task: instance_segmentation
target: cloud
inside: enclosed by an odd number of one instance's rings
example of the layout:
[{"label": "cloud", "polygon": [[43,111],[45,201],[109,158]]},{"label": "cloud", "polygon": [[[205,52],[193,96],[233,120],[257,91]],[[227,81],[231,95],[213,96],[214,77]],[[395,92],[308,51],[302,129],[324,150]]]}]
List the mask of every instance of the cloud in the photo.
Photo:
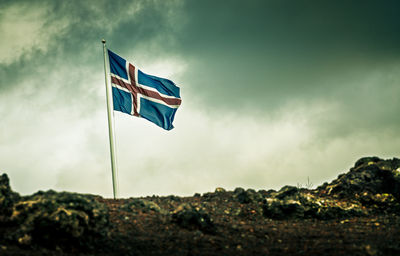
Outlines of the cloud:
[{"label": "cloud", "polygon": [[44,23],[43,16],[46,10],[40,9],[35,9],[31,10],[26,6],[14,5],[1,10],[0,28],[0,32],[5,40],[1,40],[0,51],[0,63],[9,63],[16,60],[27,51],[29,52],[32,48],[40,45],[40,30]]},{"label": "cloud", "polygon": [[47,20],[47,16],[50,11],[50,7],[45,3],[21,3],[13,3],[3,8],[0,12],[0,32],[5,40],[1,40],[0,47],[0,64],[4,64],[8,65],[22,58],[32,58],[37,50],[45,54],[55,35],[60,35],[65,27],[69,24],[62,18],[51,24],[48,24]]},{"label": "cloud", "polygon": [[[146,121],[115,112],[120,195],[124,197],[156,194],[161,195],[173,194],[184,195],[209,191],[220,186],[230,189],[237,187],[263,189],[278,188],[286,184],[304,183],[309,175],[312,182],[316,185],[335,177],[339,172],[347,170],[358,157],[365,155],[377,155],[391,158],[400,144],[393,131],[389,133],[383,129],[362,132],[356,135],[323,137],[325,127],[320,125],[328,114],[340,115],[340,111],[335,104],[330,105],[325,102],[313,103],[294,103],[271,114],[260,111],[247,115],[237,112],[210,112],[194,101],[190,101],[191,95],[186,93],[184,101],[176,117],[174,130],[167,132]],[[3,120],[0,126],[0,154],[2,158],[2,170],[9,173],[14,189],[24,194],[31,193],[39,189],[56,189],[98,194],[110,197],[112,192],[105,105],[101,102],[86,115],[82,116],[83,105],[65,105],[66,99],[57,100],[49,95],[59,95],[56,87],[54,92],[42,90],[33,97],[18,97],[18,90],[1,96],[1,102],[8,98],[24,98],[19,107],[1,111]],[[99,90],[99,97],[104,100],[104,90]]]},{"label": "cloud", "polygon": [[175,129],[168,133],[143,120],[116,113],[116,124],[121,195],[179,194],[184,195],[212,190],[219,185],[231,189],[237,186],[260,188],[277,188],[285,184],[305,183],[308,175],[314,184],[319,184],[347,169],[358,158],[364,155],[396,156],[400,143],[396,138],[400,125],[397,115],[400,109],[399,96],[399,45],[397,1],[389,1],[384,5],[371,1],[309,1],[305,2],[281,1],[230,1],[229,5],[222,1],[124,1],[112,2],[104,0],[96,3],[77,1],[4,2],[0,12],[0,31],[3,36],[0,49],[0,154],[1,170],[9,173],[14,189],[23,193],[31,193],[38,189],[70,190],[111,196],[111,176],[109,168],[102,48],[100,40],[105,37],[109,48],[138,65],[144,72],[170,78],[181,87],[183,102],[176,116]]},{"label": "cloud", "polygon": [[187,57],[192,65],[187,75],[187,79],[192,78],[196,84],[193,88],[202,87],[200,94],[211,101],[213,106],[236,108],[240,105],[246,104],[254,107],[279,108],[288,101],[299,98],[313,99],[342,91],[349,91],[357,85],[354,81],[360,80],[381,65],[389,66],[398,59],[400,38],[398,31],[399,23],[393,10],[398,9],[398,3],[390,0],[385,6],[372,1],[334,1],[253,1],[245,5],[240,1],[231,1],[228,7],[223,2],[213,1],[213,8],[209,10],[210,1],[189,1],[185,6],[185,13],[189,17],[178,36],[177,52]]}]

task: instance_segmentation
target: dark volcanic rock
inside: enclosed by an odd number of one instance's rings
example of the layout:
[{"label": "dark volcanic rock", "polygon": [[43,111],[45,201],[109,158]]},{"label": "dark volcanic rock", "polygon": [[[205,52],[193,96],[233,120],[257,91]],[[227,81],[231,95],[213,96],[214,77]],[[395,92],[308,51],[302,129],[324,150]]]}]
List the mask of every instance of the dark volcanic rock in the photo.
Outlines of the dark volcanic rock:
[{"label": "dark volcanic rock", "polygon": [[291,186],[284,186],[276,193],[275,197],[279,199],[283,199],[288,197],[292,197],[298,194],[299,190],[297,187]]},{"label": "dark volcanic rock", "polygon": [[324,198],[310,194],[310,192],[302,192],[304,193],[294,195],[281,199],[274,197],[267,198],[263,208],[263,215],[272,219],[282,219],[295,218],[299,219],[304,218],[329,219],[337,219],[346,218],[352,216],[362,216],[368,213],[362,208],[362,204],[356,201],[349,201],[342,202],[334,199]]},{"label": "dark volcanic rock", "polygon": [[358,160],[356,162],[354,167],[356,168],[362,165],[373,163],[378,163],[376,162],[384,161],[378,157],[372,156],[374,157],[365,157],[361,158]]},{"label": "dark volcanic rock", "polygon": [[161,209],[161,207],[154,202],[149,200],[141,199],[131,198],[132,201],[128,203],[123,206],[123,209],[128,210],[137,211],[141,211],[146,213],[151,211],[163,214],[167,214],[167,211],[163,209]]},{"label": "dark volcanic rock", "polygon": [[197,207],[197,208],[189,204],[185,203],[180,205],[173,211],[172,216],[172,220],[176,223],[182,227],[189,229],[199,229],[207,233],[214,233],[215,229],[214,225],[211,219],[207,213],[202,209]]},{"label": "dark volcanic rock", "polygon": [[389,160],[383,160],[376,157],[366,157],[357,161],[355,165],[348,173],[342,175],[321,189],[325,189],[328,195],[337,196],[341,198],[353,198],[357,195],[365,192],[373,194],[380,194],[384,193],[391,194],[399,200],[400,198],[400,160],[396,158]]},{"label": "dark volcanic rock", "polygon": [[379,194],[373,194],[366,192],[363,193],[355,195],[357,196],[357,200],[361,202],[362,205],[370,209],[372,211],[370,212],[379,213],[395,213],[399,214],[400,212],[400,202],[393,196],[395,195],[385,193]]},{"label": "dark volcanic rock", "polygon": [[19,200],[19,198],[20,198],[18,194],[12,191],[9,183],[9,179],[7,175],[8,174],[2,174],[0,177],[0,216],[7,217],[9,217],[12,213],[12,208],[15,202]]},{"label": "dark volcanic rock", "polygon": [[107,235],[108,224],[108,208],[104,205],[96,201],[94,196],[64,192],[58,193],[52,190],[45,192],[39,192],[31,196],[26,197],[14,204],[11,219],[18,227],[16,231],[10,236],[21,244],[28,245],[32,243],[53,247],[67,247],[71,245],[78,246],[82,245],[87,248],[92,246]]},{"label": "dark volcanic rock", "polygon": [[267,217],[275,219],[296,218],[300,218],[304,217],[304,207],[299,201],[293,200],[279,200],[269,199],[271,200],[267,200],[266,204],[264,206],[263,210],[263,214]]},{"label": "dark volcanic rock", "polygon": [[[333,241],[333,248],[343,245],[353,249],[342,255],[399,255],[400,250],[398,246],[400,209],[400,159],[383,160],[376,157],[367,157],[359,159],[350,171],[340,175],[334,180],[311,190],[287,185],[278,190],[258,190],[238,188],[231,192],[219,187],[213,193],[197,194],[193,197],[179,197],[175,196],[120,199],[116,200],[65,192],[59,193],[53,191],[39,192],[31,196],[21,197],[11,190],[7,175],[0,176],[0,255],[6,251],[10,255],[27,255],[21,249],[32,252],[31,256],[42,255],[65,255],[52,253],[66,251],[66,255],[244,255],[292,255],[297,252],[301,255],[325,255],[327,251],[324,246],[326,242]],[[353,232],[355,244],[364,243],[365,234],[371,235],[366,245],[359,250],[345,239],[336,241],[338,232]],[[378,233],[384,225],[388,226],[388,237],[382,239]],[[301,250],[313,245],[321,249],[316,253]],[[308,242],[298,238],[313,230]],[[34,254],[37,248],[49,250],[49,254]],[[328,231],[334,235],[313,242]],[[382,242],[372,249],[369,243],[373,243],[379,238]],[[380,246],[390,251],[373,251]],[[325,227],[321,230],[314,231],[322,222]],[[292,244],[297,242],[293,250],[286,251]],[[291,240],[286,240],[285,236],[295,234]],[[358,222],[359,226],[353,224],[357,219],[368,220]],[[397,247],[386,247],[394,242]],[[397,223],[395,227],[387,223]],[[336,251],[328,250],[336,255]]]},{"label": "dark volcanic rock", "polygon": [[307,218],[330,219],[346,218],[353,216],[363,216],[372,213],[400,213],[400,160],[395,158],[391,160],[383,160],[377,157],[367,157],[359,159],[353,168],[347,173],[339,175],[337,179],[328,184],[326,183],[314,190],[301,189],[291,186],[286,186],[277,192],[272,192],[266,199],[263,209],[264,216],[275,219],[296,218]]},{"label": "dark volcanic rock", "polygon": [[262,194],[252,189],[245,190],[242,188],[236,188],[234,191],[234,198],[239,202],[243,204],[254,203],[264,200],[262,199],[264,198]]}]

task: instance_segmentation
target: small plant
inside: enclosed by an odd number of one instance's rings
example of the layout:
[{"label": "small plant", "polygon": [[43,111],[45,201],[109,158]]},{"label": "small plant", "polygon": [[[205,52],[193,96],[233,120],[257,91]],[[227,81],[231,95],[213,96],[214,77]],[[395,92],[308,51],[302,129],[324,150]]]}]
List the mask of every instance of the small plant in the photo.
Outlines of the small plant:
[{"label": "small plant", "polygon": [[302,188],[311,189],[313,185],[313,184],[310,180],[308,175],[307,177],[307,181],[304,185],[304,187],[302,183],[297,183],[297,188],[301,189]]}]

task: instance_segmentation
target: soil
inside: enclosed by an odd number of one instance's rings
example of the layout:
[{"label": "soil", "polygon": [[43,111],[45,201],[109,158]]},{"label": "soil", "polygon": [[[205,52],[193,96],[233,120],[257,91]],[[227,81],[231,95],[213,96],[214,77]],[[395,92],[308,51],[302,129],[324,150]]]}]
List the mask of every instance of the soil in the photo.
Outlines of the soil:
[{"label": "soil", "polygon": [[[168,215],[163,215],[155,211],[125,211],[120,209],[137,199],[121,199],[117,200],[97,198],[100,202],[105,203],[109,208],[111,226],[107,239],[100,244],[93,248],[85,248],[80,246],[63,248],[48,248],[41,246],[25,247],[15,244],[0,243],[0,255],[128,255],[400,255],[400,217],[396,215],[382,215],[330,220],[304,219],[275,220],[266,218],[258,213],[250,204],[242,204],[230,201],[228,194],[225,198],[221,193],[217,200],[209,200],[208,205],[211,209],[226,209],[210,215],[213,223],[213,231],[203,231],[196,226],[183,227],[172,221]],[[152,197],[145,200],[156,202],[162,209],[175,209],[182,203],[200,204],[204,197],[188,197],[184,198],[174,197],[174,201],[167,197]],[[226,214],[227,210],[234,207],[241,207],[243,214],[236,216]],[[7,228],[1,227],[0,232],[8,232]]]}]

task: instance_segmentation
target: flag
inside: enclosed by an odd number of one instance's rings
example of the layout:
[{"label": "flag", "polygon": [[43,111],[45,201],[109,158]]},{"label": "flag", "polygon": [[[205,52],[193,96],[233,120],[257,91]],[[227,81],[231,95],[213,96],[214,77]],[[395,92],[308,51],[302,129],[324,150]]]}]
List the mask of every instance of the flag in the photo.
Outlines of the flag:
[{"label": "flag", "polygon": [[144,118],[152,122],[166,130],[171,130],[173,127],[172,123],[176,112],[181,103],[180,90],[173,82],[167,79],[145,74],[135,66],[113,52],[108,50],[110,68],[113,102],[114,110],[129,114],[135,116]]}]

